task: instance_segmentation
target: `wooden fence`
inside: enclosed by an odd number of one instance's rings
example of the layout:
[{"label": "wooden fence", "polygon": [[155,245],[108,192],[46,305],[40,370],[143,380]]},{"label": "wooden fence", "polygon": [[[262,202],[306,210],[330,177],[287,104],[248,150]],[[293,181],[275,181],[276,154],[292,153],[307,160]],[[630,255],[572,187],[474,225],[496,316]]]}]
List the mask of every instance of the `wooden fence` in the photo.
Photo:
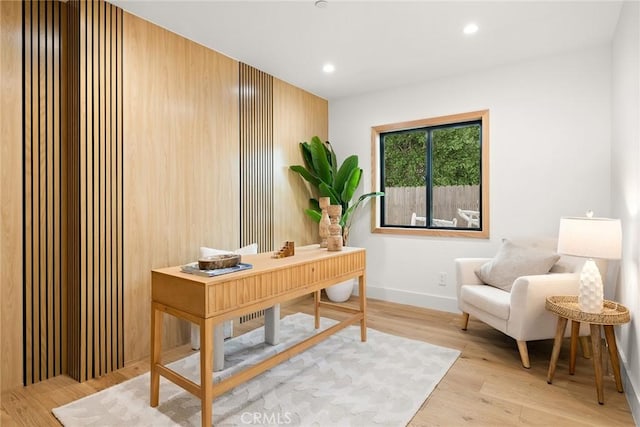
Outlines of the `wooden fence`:
[{"label": "wooden fence", "polygon": [[[433,187],[433,218],[449,220],[457,218],[458,227],[466,227],[466,223],[457,213],[458,208],[466,210],[479,210],[480,189],[478,184],[470,186],[447,186]],[[385,223],[391,225],[410,225],[411,217],[413,212],[422,217],[426,216],[426,187],[389,187],[385,189]]]}]

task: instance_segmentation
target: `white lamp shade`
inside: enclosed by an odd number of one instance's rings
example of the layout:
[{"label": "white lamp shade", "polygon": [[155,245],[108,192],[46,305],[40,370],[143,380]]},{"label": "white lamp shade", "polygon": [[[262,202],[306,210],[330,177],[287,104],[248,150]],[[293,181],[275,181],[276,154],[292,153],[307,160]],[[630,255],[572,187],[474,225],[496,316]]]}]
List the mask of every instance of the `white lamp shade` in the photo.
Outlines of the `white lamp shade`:
[{"label": "white lamp shade", "polygon": [[619,219],[580,217],[561,217],[560,224],[558,242],[558,252],[562,254],[591,258],[610,259],[621,259],[621,223]]}]

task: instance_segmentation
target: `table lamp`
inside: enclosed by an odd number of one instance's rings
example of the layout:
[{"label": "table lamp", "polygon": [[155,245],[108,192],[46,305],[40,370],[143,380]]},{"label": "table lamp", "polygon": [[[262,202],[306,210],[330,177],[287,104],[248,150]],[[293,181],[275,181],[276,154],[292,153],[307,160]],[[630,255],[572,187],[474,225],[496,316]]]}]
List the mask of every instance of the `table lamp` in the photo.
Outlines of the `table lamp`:
[{"label": "table lamp", "polygon": [[603,288],[602,279],[598,268],[592,258],[612,260],[621,258],[621,223],[619,219],[595,218],[592,213],[588,212],[586,217],[561,217],[558,241],[558,252],[562,254],[588,258],[584,265],[580,274],[580,281],[578,301],[581,310],[590,313],[600,313],[603,308]]}]

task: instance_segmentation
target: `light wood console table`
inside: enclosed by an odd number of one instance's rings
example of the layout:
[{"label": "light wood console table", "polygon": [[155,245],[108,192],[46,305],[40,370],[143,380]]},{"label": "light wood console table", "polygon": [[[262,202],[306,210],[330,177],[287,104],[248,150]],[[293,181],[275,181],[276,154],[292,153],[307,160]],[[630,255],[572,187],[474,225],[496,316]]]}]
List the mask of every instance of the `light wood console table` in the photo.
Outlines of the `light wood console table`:
[{"label": "light wood console table", "polygon": [[[214,398],[305,350],[331,335],[356,322],[360,323],[362,341],[366,341],[366,304],[365,249],[346,247],[341,251],[330,252],[315,245],[295,248],[295,256],[275,259],[268,253],[253,255],[243,255],[242,261],[253,265],[252,269],[214,277],[206,277],[182,273],[179,266],[152,270],[150,405],[157,408],[159,401],[160,374],[201,399],[202,415],[202,426],[212,426],[212,404]],[[335,325],[306,339],[288,349],[215,384],[213,380],[213,330],[216,325],[226,320],[273,306],[310,293],[314,293],[315,309],[315,329],[319,328],[319,307],[325,304],[352,313],[349,317]],[[200,384],[191,381],[163,365],[161,360],[162,320],[163,312],[198,324],[200,328]],[[359,278],[359,310],[319,300],[321,289],[352,278]]]}]

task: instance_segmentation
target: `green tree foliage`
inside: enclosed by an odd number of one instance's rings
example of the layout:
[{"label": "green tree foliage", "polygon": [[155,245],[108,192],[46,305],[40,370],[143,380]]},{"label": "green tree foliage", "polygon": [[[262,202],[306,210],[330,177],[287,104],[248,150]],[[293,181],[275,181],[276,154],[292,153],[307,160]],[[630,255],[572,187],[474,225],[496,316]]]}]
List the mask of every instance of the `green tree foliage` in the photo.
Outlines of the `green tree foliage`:
[{"label": "green tree foliage", "polygon": [[431,136],[432,154],[432,186],[467,185],[478,185],[480,181],[480,158],[481,154],[480,139],[480,125],[413,130],[407,132],[384,135],[384,183],[386,187],[414,187],[426,185],[427,161],[427,137]]},{"label": "green tree foliage", "polygon": [[426,167],[426,133],[423,131],[411,131],[409,132],[384,135],[384,183],[385,187],[417,187],[425,185]]},{"label": "green tree foliage", "polygon": [[433,186],[464,185],[480,185],[480,158],[481,154],[480,139],[480,125],[435,129],[432,133],[433,149],[432,147]]}]

